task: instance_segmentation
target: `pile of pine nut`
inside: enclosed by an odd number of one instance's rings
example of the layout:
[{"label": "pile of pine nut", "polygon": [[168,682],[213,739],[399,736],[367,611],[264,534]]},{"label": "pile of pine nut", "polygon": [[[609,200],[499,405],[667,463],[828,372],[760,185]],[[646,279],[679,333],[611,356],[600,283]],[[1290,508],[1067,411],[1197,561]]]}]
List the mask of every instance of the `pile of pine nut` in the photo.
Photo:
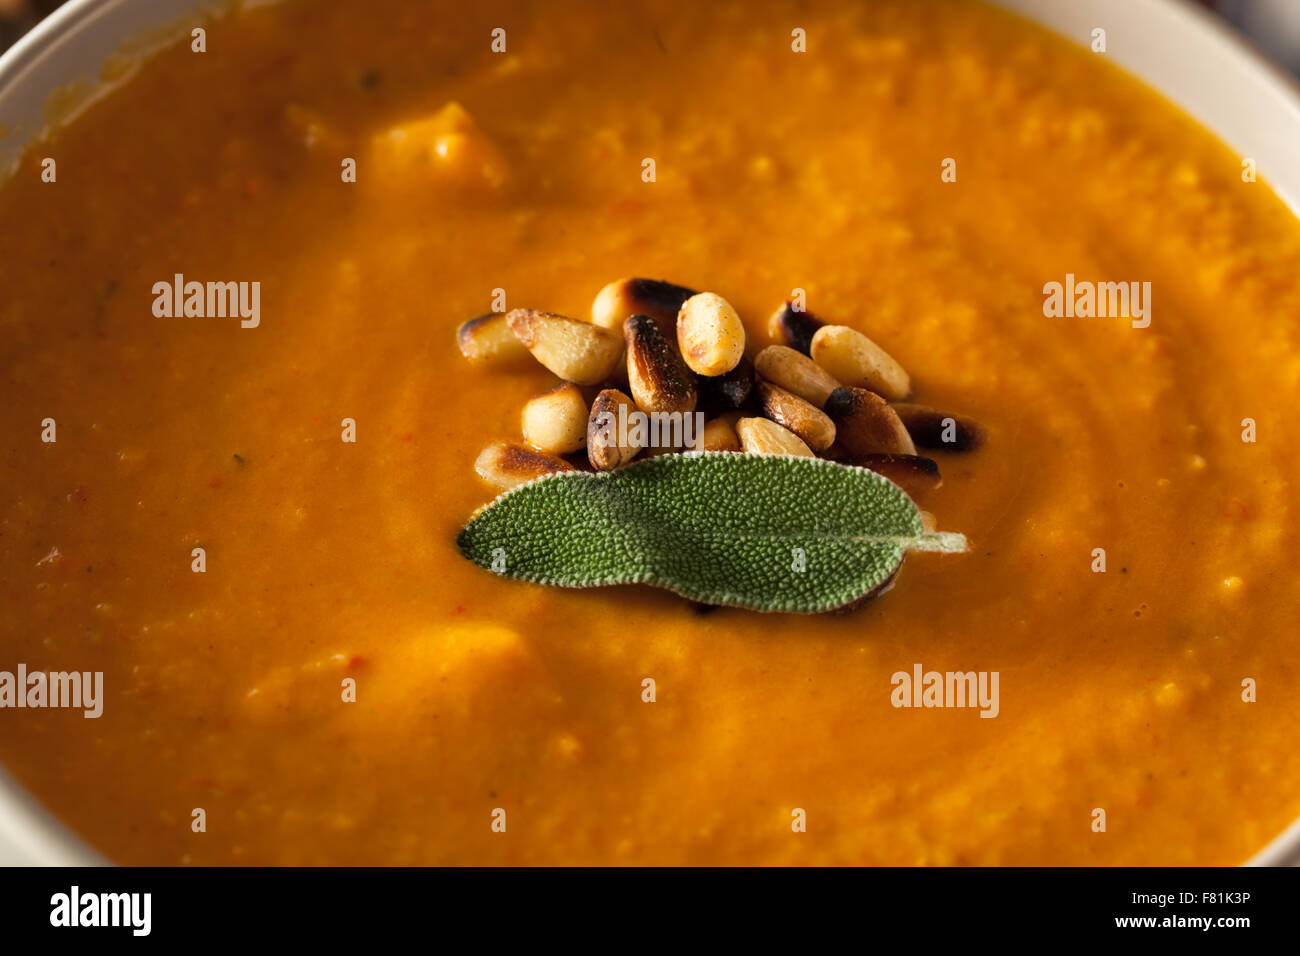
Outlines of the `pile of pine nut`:
[{"label": "pile of pine nut", "polygon": [[[938,463],[917,453],[919,447],[954,452],[971,451],[984,442],[985,430],[971,419],[910,402],[912,384],[906,369],[867,336],[851,327],[825,323],[787,300],[769,319],[768,331],[775,341],[747,359],[745,326],[735,308],[724,297],[659,280],[632,278],[609,283],[594,299],[590,321],[532,309],[489,314],[465,322],[457,331],[461,352],[474,363],[504,363],[529,354],[563,381],[527,402],[522,413],[523,443],[497,441],[481,452],[474,466],[482,478],[504,490],[546,474],[586,467],[607,472],[641,456],[697,450],[823,457],[883,473],[915,498],[940,485]],[[692,447],[639,447],[603,425],[620,411],[708,414],[700,440]]]}]

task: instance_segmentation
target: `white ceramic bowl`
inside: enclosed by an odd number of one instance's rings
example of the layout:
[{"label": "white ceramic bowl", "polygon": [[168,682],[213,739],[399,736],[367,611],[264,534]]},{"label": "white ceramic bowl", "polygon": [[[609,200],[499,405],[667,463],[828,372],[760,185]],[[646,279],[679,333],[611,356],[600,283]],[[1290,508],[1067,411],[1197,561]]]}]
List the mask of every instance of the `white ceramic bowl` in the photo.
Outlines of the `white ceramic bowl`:
[{"label": "white ceramic bowl", "polygon": [[[1300,218],[1300,84],[1259,56],[1215,17],[1185,0],[992,0],[1086,47],[1094,28],[1106,29],[1106,56],[1169,97],[1244,156],[1254,157],[1261,174]],[[70,0],[0,58],[0,128],[9,132],[0,142],[0,169],[7,168],[25,141],[41,133],[47,98],[57,88],[80,82],[93,100],[103,62],[143,35],[159,38],[189,25],[208,4],[189,0]],[[0,769],[0,863],[53,864],[103,863],[102,859],[42,808]],[[1262,865],[1300,864],[1300,824],[1299,820],[1249,862]]]}]

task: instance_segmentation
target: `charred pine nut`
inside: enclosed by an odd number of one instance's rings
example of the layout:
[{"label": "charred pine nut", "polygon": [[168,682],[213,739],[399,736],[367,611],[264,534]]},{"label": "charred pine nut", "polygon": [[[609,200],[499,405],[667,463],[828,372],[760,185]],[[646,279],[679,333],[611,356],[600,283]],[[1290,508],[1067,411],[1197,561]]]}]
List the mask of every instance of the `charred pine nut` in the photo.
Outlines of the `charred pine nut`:
[{"label": "charred pine nut", "polygon": [[743,355],[735,367],[722,375],[709,377],[699,376],[697,382],[701,407],[715,413],[739,409],[744,406],[753,391],[754,381],[754,370],[753,363]]},{"label": "charred pine nut", "polygon": [[916,449],[898,415],[879,395],[865,389],[854,387],[841,387],[834,390],[826,402],[825,411],[837,426],[837,444],[850,456],[860,456],[872,454],[915,455]]},{"label": "charred pine nut", "polygon": [[530,444],[544,451],[556,454],[568,454],[584,446],[587,434],[588,412],[586,403],[578,387],[567,382],[530,400],[525,404],[522,417],[523,437]]},{"label": "charred pine nut", "polygon": [[757,384],[757,396],[766,416],[791,431],[800,438],[815,452],[822,452],[828,449],[835,440],[836,426],[828,416],[814,405],[786,390],[765,381]]},{"label": "charred pine nut", "polygon": [[593,385],[601,382],[612,372],[622,355],[622,344],[615,333],[587,322],[552,313],[527,309],[517,309],[505,314],[510,330],[540,363],[562,379],[582,385]]},{"label": "charred pine nut", "polygon": [[755,370],[760,377],[804,399],[819,408],[823,406],[831,392],[841,384],[829,373],[806,356],[787,346],[775,345],[764,348],[755,359]]},{"label": "charred pine nut", "polygon": [[645,315],[635,315],[626,320],[623,327],[627,350],[627,364],[630,392],[638,408],[646,412],[688,412],[694,410],[698,396],[694,378],[674,346],[662,334],[653,319]]},{"label": "charred pine nut", "polygon": [[476,459],[475,469],[482,478],[502,490],[507,490],[547,474],[576,470],[567,461],[554,455],[516,444],[496,442],[484,449]]},{"label": "charred pine nut", "polygon": [[792,432],[770,420],[761,418],[742,418],[736,424],[735,429],[744,452],[753,454],[816,457],[801,439]]},{"label": "charred pine nut", "polygon": [[934,490],[941,486],[942,482],[938,464],[931,459],[915,455],[897,454],[868,454],[845,459],[843,464],[856,465],[877,472],[901,487],[909,496],[916,498],[926,492]]},{"label": "charred pine nut", "polygon": [[719,376],[735,368],[743,356],[745,343],[745,330],[738,314],[728,301],[713,293],[703,292],[692,297],[683,304],[676,318],[676,337],[682,357],[691,370],[702,376]]},{"label": "charred pine nut", "polygon": [[809,351],[812,359],[845,385],[868,389],[890,400],[898,401],[906,398],[911,390],[909,375],[895,360],[865,335],[845,326],[824,326],[814,334]]},{"label": "charred pine nut", "polygon": [[610,388],[600,392],[593,401],[587,425],[587,455],[592,467],[600,471],[608,471],[630,462],[642,449],[628,442],[626,434],[620,435],[620,421],[629,423],[631,414],[637,410],[631,398],[617,389]]},{"label": "charred pine nut", "polygon": [[592,323],[617,332],[621,332],[624,321],[632,315],[643,314],[653,318],[665,337],[675,341],[675,326],[678,313],[683,303],[696,294],[694,290],[661,280],[641,278],[629,278],[613,281],[600,290],[592,306]]},{"label": "charred pine nut", "polygon": [[499,362],[522,357],[528,352],[509,328],[505,313],[490,313],[464,322],[457,331],[457,341],[462,354],[473,363]]},{"label": "charred pine nut", "polygon": [[971,451],[983,444],[985,437],[985,429],[969,418],[948,414],[923,405],[896,402],[893,407],[916,444],[921,447],[951,451]]},{"label": "charred pine nut", "polygon": [[812,337],[824,324],[811,313],[796,311],[788,300],[769,318],[769,334],[779,343],[788,346],[805,355],[809,355]]}]

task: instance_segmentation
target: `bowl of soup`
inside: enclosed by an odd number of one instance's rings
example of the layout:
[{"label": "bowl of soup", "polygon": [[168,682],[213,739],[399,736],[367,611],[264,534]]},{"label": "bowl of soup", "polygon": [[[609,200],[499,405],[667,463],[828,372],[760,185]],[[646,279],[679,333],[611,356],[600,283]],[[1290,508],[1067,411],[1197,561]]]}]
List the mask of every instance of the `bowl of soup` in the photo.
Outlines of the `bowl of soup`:
[{"label": "bowl of soup", "polygon": [[[0,265],[5,453],[0,576],[6,587],[0,673],[0,825],[33,861],[179,865],[670,864],[1187,865],[1293,861],[1300,790],[1289,629],[1298,587],[1286,572],[1300,548],[1292,482],[1300,436],[1284,404],[1300,377],[1300,103],[1293,85],[1198,10],[1171,1],[788,3],[435,3],[288,0],[221,8],[164,1],[68,4],[0,60],[0,218],[10,225]],[[888,591],[829,615],[712,606],[643,584],[569,589],[513,579],[465,559],[461,528],[502,490],[483,479],[482,455],[497,442],[529,449],[521,410],[565,384],[562,364],[527,343],[516,310],[590,324],[602,290],[626,277],[650,277],[723,298],[742,324],[745,361],[799,344],[773,315],[785,307],[870,341],[906,372],[915,400],[980,427],[979,448],[925,451],[941,478],[917,504],[968,544],[963,554],[910,554]],[[478,316],[501,333],[508,361],[468,361],[457,332]],[[562,394],[588,411],[595,389],[639,387],[622,363]]]}]

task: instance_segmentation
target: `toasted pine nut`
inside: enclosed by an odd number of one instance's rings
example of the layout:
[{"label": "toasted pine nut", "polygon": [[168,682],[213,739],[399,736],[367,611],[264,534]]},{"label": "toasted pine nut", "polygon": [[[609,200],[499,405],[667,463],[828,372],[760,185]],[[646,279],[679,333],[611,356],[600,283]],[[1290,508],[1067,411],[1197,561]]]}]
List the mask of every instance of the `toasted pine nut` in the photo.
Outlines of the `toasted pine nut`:
[{"label": "toasted pine nut", "polygon": [[824,326],[814,334],[810,348],[810,354],[813,360],[845,385],[868,389],[890,400],[901,400],[907,397],[911,389],[909,375],[895,360],[865,335],[846,326]]},{"label": "toasted pine nut", "polygon": [[846,458],[843,463],[863,467],[878,473],[898,484],[910,497],[917,498],[923,493],[934,490],[943,484],[937,463],[930,458],[904,454],[868,454]]},{"label": "toasted pine nut", "polygon": [[787,346],[773,345],[761,350],[755,359],[755,368],[758,375],[820,408],[824,405],[831,392],[841,385],[833,376],[806,356]]},{"label": "toasted pine nut", "polygon": [[745,330],[738,314],[728,301],[714,293],[704,292],[691,297],[682,306],[676,319],[676,339],[683,358],[690,369],[701,376],[719,376],[735,368],[744,355]]},{"label": "toasted pine nut", "polygon": [[577,470],[565,460],[557,456],[520,445],[496,441],[483,450],[475,461],[475,469],[482,478],[500,489],[507,490],[547,474]]},{"label": "toasted pine nut", "polygon": [[580,391],[574,384],[566,382],[530,400],[525,404],[522,417],[523,437],[530,444],[542,450],[556,454],[567,454],[577,450],[585,445],[588,420],[588,408]]},{"label": "toasted pine nut", "polygon": [[705,425],[703,433],[703,451],[741,451],[741,445],[735,430],[727,420],[719,417],[709,420]]},{"label": "toasted pine nut", "polygon": [[[601,391],[596,397],[592,404],[587,427],[587,449],[588,459],[593,467],[600,471],[609,471],[631,461],[642,449],[628,441],[626,431],[631,427],[630,414],[637,410],[631,398],[617,389],[610,388]],[[620,444],[620,417],[624,424],[624,442]]]},{"label": "toasted pine nut", "polygon": [[613,332],[587,322],[552,313],[528,309],[516,309],[506,314],[510,330],[540,363],[562,379],[582,385],[594,385],[604,380],[616,366],[622,354],[622,344]]},{"label": "toasted pine nut", "polygon": [[824,324],[811,313],[804,311],[796,311],[788,300],[769,318],[769,334],[779,343],[788,346],[805,355],[809,355],[811,342],[814,335]]},{"label": "toasted pine nut", "polygon": [[626,320],[623,327],[627,350],[627,368],[631,394],[639,409],[646,412],[689,412],[694,410],[698,396],[694,378],[674,346],[665,338],[652,318],[645,315],[635,315]]},{"label": "toasted pine nut", "polygon": [[854,387],[841,387],[834,390],[826,402],[825,411],[836,424],[838,445],[851,457],[871,454],[916,455],[916,449],[898,415],[879,395],[865,389]]},{"label": "toasted pine nut", "polygon": [[696,294],[694,290],[661,280],[641,278],[627,278],[608,283],[597,295],[592,306],[592,323],[620,333],[624,322],[631,315],[642,314],[652,317],[665,336],[674,342],[677,316],[682,304]]},{"label": "toasted pine nut", "polygon": [[757,384],[757,395],[766,416],[796,434],[815,452],[822,452],[829,448],[836,438],[836,426],[825,413],[810,403],[794,394],[763,380]]},{"label": "toasted pine nut", "polygon": [[735,429],[744,452],[753,454],[816,457],[808,447],[797,435],[772,421],[761,418],[742,418],[736,424]]},{"label": "toasted pine nut", "polygon": [[460,350],[467,359],[475,363],[500,362],[525,356],[528,352],[509,328],[505,313],[490,313],[466,321],[458,328],[457,339]]},{"label": "toasted pine nut", "polygon": [[972,451],[984,442],[986,436],[984,428],[969,418],[948,414],[923,405],[902,403],[892,405],[915,443],[921,447],[952,451]]}]

